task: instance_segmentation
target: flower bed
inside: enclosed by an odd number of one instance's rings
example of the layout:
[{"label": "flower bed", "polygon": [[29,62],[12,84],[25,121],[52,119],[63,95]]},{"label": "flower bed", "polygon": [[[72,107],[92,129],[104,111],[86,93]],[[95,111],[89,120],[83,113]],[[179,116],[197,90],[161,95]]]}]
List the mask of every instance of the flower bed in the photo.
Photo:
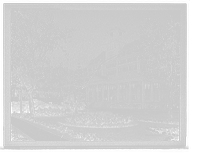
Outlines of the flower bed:
[{"label": "flower bed", "polygon": [[50,108],[49,109],[47,108],[41,109],[43,108],[40,108],[34,112],[35,116],[64,116],[65,115],[65,111],[60,109],[56,109]]},{"label": "flower bed", "polygon": [[62,125],[59,125],[47,123],[44,121],[38,118],[34,118],[33,116],[29,114],[25,114],[13,113],[12,116],[18,118],[24,119],[30,121],[34,123],[39,124],[48,128],[57,130],[58,131],[63,134],[66,133],[71,136],[71,137],[80,139],[86,141],[104,141],[106,140],[102,138],[97,136],[96,133],[89,133],[83,134],[85,133],[75,131],[71,129],[66,126]]},{"label": "flower bed", "polygon": [[128,105],[123,103],[117,103],[110,105],[110,108],[113,109],[140,109],[143,107],[139,104],[132,104]]},{"label": "flower bed", "polygon": [[173,121],[167,120],[169,121],[165,120],[159,120],[147,119],[135,117],[132,117],[136,120],[146,122],[160,123],[168,124],[172,124],[179,125],[179,122],[177,121]]},{"label": "flower bed", "polygon": [[147,128],[146,129],[146,130],[151,131],[153,133],[161,134],[165,135],[169,135],[168,136],[165,140],[172,141],[179,141],[179,127],[149,127]]},{"label": "flower bed", "polygon": [[28,139],[24,137],[20,134],[18,134],[15,130],[11,129],[11,141],[28,141]]},{"label": "flower bed", "polygon": [[93,113],[86,112],[78,114],[77,114],[71,117],[71,116],[66,118],[64,121],[60,122],[60,123],[65,125],[68,126],[86,127],[90,127],[95,128],[103,127],[108,128],[113,127],[117,128],[118,127],[123,127],[136,125],[136,123],[133,118],[129,117],[123,117],[119,115],[106,112],[99,112]]},{"label": "flower bed", "polygon": [[149,105],[149,109],[151,110],[155,110],[159,107],[159,103],[157,102],[150,102]]}]

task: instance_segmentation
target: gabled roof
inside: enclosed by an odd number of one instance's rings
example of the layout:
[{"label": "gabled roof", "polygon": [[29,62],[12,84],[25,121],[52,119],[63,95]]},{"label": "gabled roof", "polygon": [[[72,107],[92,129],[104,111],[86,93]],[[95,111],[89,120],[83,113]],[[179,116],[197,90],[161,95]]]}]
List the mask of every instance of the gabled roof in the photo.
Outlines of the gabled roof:
[{"label": "gabled roof", "polygon": [[115,30],[120,31],[124,33],[125,33],[125,31],[116,26],[112,28],[108,31],[106,32],[108,33]]},{"label": "gabled roof", "polygon": [[108,78],[107,76],[97,75],[95,75],[105,80],[109,79]]},{"label": "gabled roof", "polygon": [[123,45],[125,46],[121,49],[124,50],[137,46],[139,42],[139,40],[134,40],[134,41],[125,45]]}]

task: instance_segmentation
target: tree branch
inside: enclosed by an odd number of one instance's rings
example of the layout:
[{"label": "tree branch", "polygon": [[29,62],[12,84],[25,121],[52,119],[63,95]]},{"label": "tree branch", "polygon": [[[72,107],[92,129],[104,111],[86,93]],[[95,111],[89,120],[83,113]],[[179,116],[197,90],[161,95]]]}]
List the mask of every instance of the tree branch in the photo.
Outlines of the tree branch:
[{"label": "tree branch", "polygon": [[84,86],[80,88],[82,89],[86,86],[88,82],[91,78],[92,76],[96,71],[99,67],[107,61],[113,58],[118,56],[118,54],[116,55],[111,57],[107,59],[97,66],[92,73],[92,75],[91,73],[88,79],[84,85],[82,85]]}]

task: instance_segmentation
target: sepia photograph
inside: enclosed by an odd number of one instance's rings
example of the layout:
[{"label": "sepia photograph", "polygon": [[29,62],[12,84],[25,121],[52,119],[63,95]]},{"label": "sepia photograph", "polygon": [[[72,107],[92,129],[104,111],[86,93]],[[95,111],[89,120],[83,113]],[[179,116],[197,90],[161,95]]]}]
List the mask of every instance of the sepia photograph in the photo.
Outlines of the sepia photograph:
[{"label": "sepia photograph", "polygon": [[186,130],[187,114],[186,110],[187,52],[187,4],[133,4],[124,3],[71,4],[64,3],[52,4],[18,4],[6,3],[4,7],[4,127],[4,147],[18,149],[39,149],[44,148],[61,149],[113,149],[120,148],[124,149],[147,148],[186,148]]}]

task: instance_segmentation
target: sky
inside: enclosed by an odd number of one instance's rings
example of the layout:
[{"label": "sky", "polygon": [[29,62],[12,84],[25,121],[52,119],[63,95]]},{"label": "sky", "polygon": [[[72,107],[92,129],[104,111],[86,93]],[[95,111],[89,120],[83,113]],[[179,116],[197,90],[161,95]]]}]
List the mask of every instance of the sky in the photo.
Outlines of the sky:
[{"label": "sky", "polygon": [[172,15],[172,18],[176,21],[180,20],[180,11],[172,10],[156,10],[158,11],[150,10],[152,11],[146,10],[69,10],[51,9],[50,11],[54,17],[55,25],[59,27],[64,30],[65,27],[72,28],[77,28],[81,30],[73,32],[71,40],[70,38],[64,46],[69,55],[66,57],[61,50],[56,50],[51,53],[52,61],[52,65],[57,65],[61,62],[63,62],[63,65],[70,68],[75,70],[77,67],[77,63],[80,63],[81,66],[84,67],[88,65],[89,61],[99,55],[105,48],[106,43],[108,42],[107,37],[108,34],[106,32],[112,28],[117,27],[116,26],[125,31],[125,34],[121,40],[126,43],[129,43],[140,38],[139,31],[140,26],[144,25],[146,17],[155,18],[160,24],[165,25],[167,19],[169,15]]},{"label": "sky", "polygon": [[78,61],[84,68],[88,63],[89,61],[97,56],[104,50],[107,37],[107,31],[114,27],[118,27],[126,32],[124,36],[121,41],[126,42],[124,43],[129,43],[139,38],[139,30],[140,26],[145,24],[145,17],[155,18],[161,25],[166,25],[166,21],[169,15],[172,15],[172,18],[176,21],[180,20],[180,11],[165,11],[161,10],[155,11],[151,11],[143,10],[145,11],[137,10],[139,11],[127,10],[105,10],[107,11],[102,10],[98,11],[99,10],[73,10],[69,11],[63,10],[52,10],[51,12],[54,16],[54,20],[56,25],[62,29],[66,26],[69,28],[73,28],[75,27],[81,29],[73,33],[72,38],[68,42],[65,47],[69,54],[68,59],[62,55],[56,55],[54,62],[58,63],[62,61],[64,65],[72,69],[76,69]]}]

